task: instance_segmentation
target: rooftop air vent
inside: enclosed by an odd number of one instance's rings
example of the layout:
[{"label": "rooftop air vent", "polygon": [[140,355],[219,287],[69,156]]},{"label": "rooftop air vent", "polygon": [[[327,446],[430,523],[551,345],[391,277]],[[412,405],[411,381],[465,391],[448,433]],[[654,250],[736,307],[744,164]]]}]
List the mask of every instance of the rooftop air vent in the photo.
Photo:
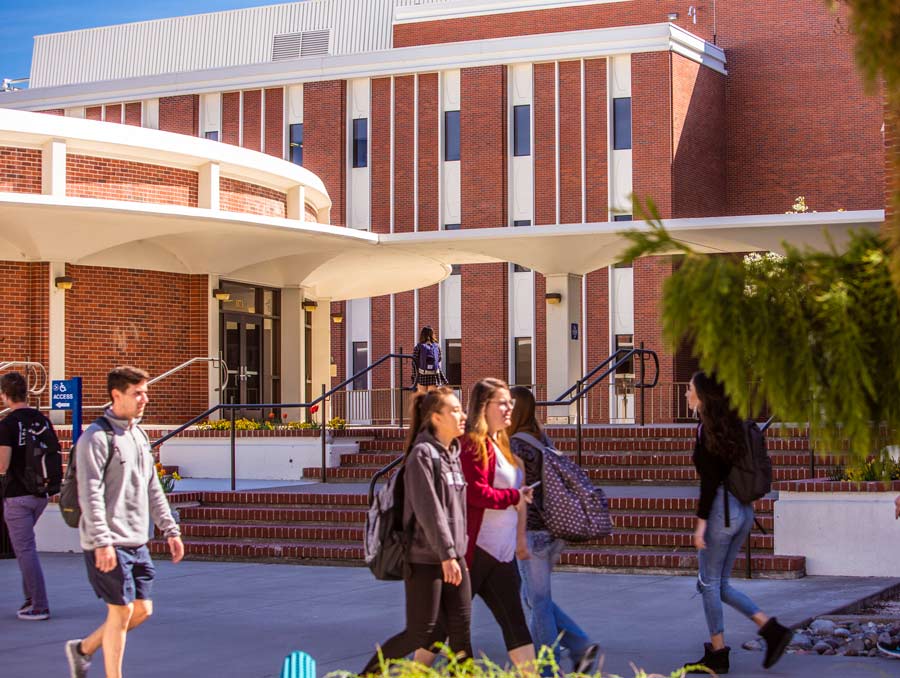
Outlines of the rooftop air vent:
[{"label": "rooftop air vent", "polygon": [[303,57],[327,55],[329,52],[330,29],[304,32],[302,35],[302,42],[300,56]]},{"label": "rooftop air vent", "polygon": [[330,32],[328,28],[322,30],[310,31],[299,33],[282,34],[273,36],[272,51],[272,61],[281,61],[313,56],[328,55]]}]

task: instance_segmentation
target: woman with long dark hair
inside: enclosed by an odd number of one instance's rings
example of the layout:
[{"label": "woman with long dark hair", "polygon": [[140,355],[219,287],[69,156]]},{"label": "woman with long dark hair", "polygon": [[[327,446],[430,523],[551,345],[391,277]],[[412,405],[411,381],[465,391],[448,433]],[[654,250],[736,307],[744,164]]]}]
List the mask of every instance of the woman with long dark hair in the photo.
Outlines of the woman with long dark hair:
[{"label": "woman with long dark hair", "polygon": [[[742,504],[728,489],[728,477],[733,463],[747,452],[744,423],[730,402],[722,384],[712,376],[697,371],[693,376],[686,392],[688,406],[698,412],[700,420],[693,457],[693,461],[701,482],[696,524],[692,542],[698,551],[698,591],[701,595],[710,637],[702,658],[690,664],[700,664],[720,675],[729,671],[729,648],[724,644],[723,601],[755,622],[767,647],[762,667],[769,668],[781,658],[793,635],[792,631],[766,615],[748,596],[730,585],[730,575],[738,554],[752,528],[754,517],[752,504]],[[696,669],[695,673],[707,673]]]},{"label": "woman with long dark hair", "polygon": [[[426,393],[416,394],[413,400],[409,435],[407,439],[402,470],[404,474],[404,524],[412,526],[412,536],[407,556],[412,568],[405,581],[406,611],[406,629],[382,644],[380,652],[384,660],[402,658],[428,643],[440,617],[449,636],[449,647],[459,655],[471,656],[470,624],[471,592],[469,573],[464,557],[467,551],[466,486],[459,460],[459,445],[457,439],[465,430],[466,415],[451,388],[441,387]],[[381,663],[377,651],[362,671],[363,675],[376,671]],[[440,477],[435,477],[436,468],[440,469]]]},{"label": "woman with long dark hair", "polygon": [[434,334],[433,328],[429,326],[423,326],[420,332],[419,341],[413,349],[413,385],[418,392],[424,392],[449,383],[442,369],[442,357],[439,343]]},{"label": "woman with long dark hair", "polygon": [[[531,615],[530,628],[533,641],[537,648],[552,647],[557,665],[560,661],[560,647],[568,651],[576,674],[590,674],[594,672],[598,658],[599,648],[578,625],[553,601],[551,591],[551,573],[565,547],[565,542],[552,536],[548,531],[541,514],[543,509],[543,487],[538,484],[534,490],[533,499],[527,510],[525,546],[516,551],[519,555],[518,567],[522,580],[522,596]],[[527,387],[517,386],[509,391],[515,403],[508,432],[512,452],[524,463],[525,485],[532,485],[541,481],[544,455],[555,447],[537,420],[534,394]]]}]

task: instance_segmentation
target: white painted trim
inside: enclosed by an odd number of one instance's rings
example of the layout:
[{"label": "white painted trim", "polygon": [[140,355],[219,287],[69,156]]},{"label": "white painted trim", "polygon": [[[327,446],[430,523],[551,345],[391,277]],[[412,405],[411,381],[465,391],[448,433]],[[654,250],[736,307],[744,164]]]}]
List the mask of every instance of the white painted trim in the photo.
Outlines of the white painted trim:
[{"label": "white painted trim", "polygon": [[394,5],[394,25],[402,24],[490,15],[543,10],[565,7],[619,3],[627,0],[493,0],[489,1],[479,0],[458,0],[429,4],[421,4],[401,6]]},{"label": "white painted trim", "polygon": [[554,89],[555,125],[554,131],[555,139],[555,179],[554,183],[555,189],[555,224],[561,223],[560,214],[560,200],[561,196],[560,183],[560,94],[559,61],[555,61],[554,67],[555,91]]},{"label": "white painted trim", "polygon": [[242,89],[239,93],[239,109],[238,132],[238,146],[242,148],[244,147],[243,141],[243,126],[244,96],[244,92]]},{"label": "white painted trim", "polygon": [[[66,290],[56,289],[55,278],[65,275],[65,262],[50,262],[48,269],[49,273],[47,284],[49,289],[48,312],[48,355],[47,376],[49,380],[60,380],[66,378],[65,341],[66,329],[65,314]],[[53,411],[50,414],[51,421],[56,424],[61,424],[65,422],[64,411]]]},{"label": "white painted trim", "polygon": [[256,64],[53,87],[29,89],[4,94],[3,105],[10,108],[34,110],[56,107],[72,107],[190,93],[195,94],[250,88],[282,86],[286,84],[439,71],[490,65],[586,58],[673,50],[722,74],[727,73],[725,51],[672,24],[659,23],[644,25],[544,34],[391,49],[361,54],[315,57],[279,62]]},{"label": "white painted trim", "polygon": [[[419,175],[418,169],[419,159],[419,151],[418,147],[419,143],[418,118],[419,96],[419,74],[414,74],[414,81],[413,129],[413,159],[414,163],[413,170],[413,203],[414,207],[413,218],[413,232],[419,231],[419,189],[418,185]],[[418,311],[418,290],[416,290],[416,309],[415,316],[417,325]]]},{"label": "white painted trim", "polygon": [[[389,154],[389,232],[393,233],[395,229],[395,165],[396,161],[395,146],[395,79],[392,75],[390,83]],[[368,136],[370,140],[372,136],[371,129],[371,125],[369,124]],[[371,161],[371,154],[367,152],[369,165]],[[370,186],[370,203],[372,194]],[[371,105],[370,107],[370,121],[371,119]],[[371,170],[370,172],[370,184],[371,186]]]},{"label": "white painted trim", "polygon": [[585,224],[586,220],[587,192],[586,187],[586,97],[585,59],[580,59],[580,146],[581,156],[580,160],[581,180],[581,222]]}]

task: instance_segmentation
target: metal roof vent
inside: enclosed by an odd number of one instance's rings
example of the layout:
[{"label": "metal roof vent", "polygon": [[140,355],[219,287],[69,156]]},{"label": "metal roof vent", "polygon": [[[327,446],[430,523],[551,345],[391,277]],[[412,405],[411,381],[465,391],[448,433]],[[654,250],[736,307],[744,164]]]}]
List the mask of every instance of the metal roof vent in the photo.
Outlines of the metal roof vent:
[{"label": "metal roof vent", "polygon": [[292,60],[303,57],[327,55],[329,50],[330,28],[321,30],[298,33],[282,34],[273,36],[272,51],[272,61]]}]

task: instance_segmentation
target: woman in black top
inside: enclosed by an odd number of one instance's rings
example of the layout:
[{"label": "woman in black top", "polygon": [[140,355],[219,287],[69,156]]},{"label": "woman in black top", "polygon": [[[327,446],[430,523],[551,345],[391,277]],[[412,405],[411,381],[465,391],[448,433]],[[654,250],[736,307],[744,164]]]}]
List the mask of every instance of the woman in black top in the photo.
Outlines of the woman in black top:
[{"label": "woman in black top", "polygon": [[[732,587],[729,578],[737,556],[753,525],[754,515],[752,504],[743,504],[727,490],[727,481],[733,460],[747,452],[742,420],[730,403],[721,383],[701,371],[692,376],[686,395],[689,407],[697,411],[700,418],[693,457],[693,461],[700,478],[700,496],[693,542],[698,551],[698,591],[701,595],[710,636],[702,659],[689,664],[700,664],[719,674],[729,671],[729,650],[724,640],[723,602],[738,610],[759,625],[759,634],[766,640],[766,651],[763,666],[768,669],[780,659],[793,635],[790,630],[762,612],[748,596]],[[691,673],[708,673],[697,669]]]}]

